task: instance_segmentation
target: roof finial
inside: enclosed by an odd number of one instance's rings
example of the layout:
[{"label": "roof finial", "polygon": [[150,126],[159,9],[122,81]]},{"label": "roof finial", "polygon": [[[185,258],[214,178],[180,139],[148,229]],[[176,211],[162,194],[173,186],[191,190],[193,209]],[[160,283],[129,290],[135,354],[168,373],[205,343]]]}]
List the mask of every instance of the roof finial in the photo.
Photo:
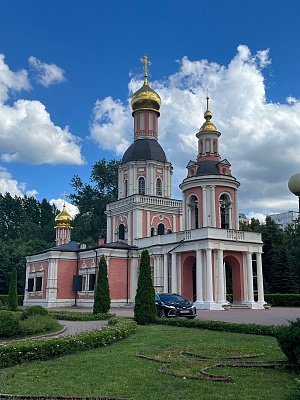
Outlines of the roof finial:
[{"label": "roof finial", "polygon": [[61,196],[65,197],[64,198],[64,205],[62,206],[65,206],[67,196],[68,197],[70,196],[64,191],[65,192],[61,193]]},{"label": "roof finial", "polygon": [[209,111],[209,92],[208,87],[206,90],[207,94],[206,98],[207,104],[207,110],[205,111]]},{"label": "roof finial", "polygon": [[148,85],[148,66],[150,66],[152,64],[150,60],[148,60],[148,57],[146,53],[144,56],[145,57],[140,59],[140,61],[145,65],[143,66],[144,72],[144,84],[147,85]]}]

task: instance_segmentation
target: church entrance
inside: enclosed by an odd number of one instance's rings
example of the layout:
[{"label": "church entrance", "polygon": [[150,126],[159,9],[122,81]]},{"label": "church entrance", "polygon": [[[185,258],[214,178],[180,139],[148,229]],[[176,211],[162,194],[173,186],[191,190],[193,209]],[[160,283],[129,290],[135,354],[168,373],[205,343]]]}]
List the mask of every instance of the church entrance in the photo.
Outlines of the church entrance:
[{"label": "church entrance", "polygon": [[183,261],[182,268],[182,296],[191,301],[196,301],[196,257],[192,255],[188,255]]},{"label": "church entrance", "polygon": [[228,295],[232,295],[232,303],[240,303],[244,301],[244,286],[243,281],[242,264],[242,260],[239,259],[241,255],[226,255],[224,258],[226,278],[226,296],[228,301],[231,296],[228,297]]}]

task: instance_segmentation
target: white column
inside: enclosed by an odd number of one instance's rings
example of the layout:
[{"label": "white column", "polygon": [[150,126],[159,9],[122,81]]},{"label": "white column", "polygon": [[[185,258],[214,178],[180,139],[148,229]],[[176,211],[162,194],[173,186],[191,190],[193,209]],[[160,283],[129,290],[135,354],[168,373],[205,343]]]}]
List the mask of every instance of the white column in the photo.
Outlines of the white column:
[{"label": "white column", "polygon": [[202,207],[203,219],[203,227],[207,227],[207,201],[206,190],[206,186],[203,186],[202,189],[202,201],[203,209]]},{"label": "white column", "polygon": [[235,194],[235,205],[234,203],[236,214],[236,222],[235,224],[236,228],[234,229],[239,230],[239,215],[238,200],[238,194],[236,189]]},{"label": "white column", "polygon": [[172,253],[171,256],[171,287],[172,293],[176,293],[178,292],[177,283],[177,271],[176,258],[176,253]]},{"label": "white column", "polygon": [[212,227],[216,227],[216,206],[215,191],[215,187],[213,184],[211,187],[211,220],[211,225]]},{"label": "white column", "polygon": [[150,213],[151,212],[147,211],[147,216],[146,231],[146,236],[149,237],[151,236],[150,223]]},{"label": "white column", "polygon": [[248,285],[248,301],[252,303],[254,302],[253,283],[253,276],[252,259],[252,255],[249,251],[246,255],[247,263],[247,267]]},{"label": "white column", "polygon": [[256,258],[257,276],[258,295],[258,302],[263,302],[264,304],[264,296],[263,279],[262,266],[262,262],[261,253],[256,253]]},{"label": "white column", "polygon": [[222,304],[226,303],[225,292],[225,283],[224,276],[225,278],[224,271],[223,254],[223,250],[218,250],[217,254],[218,256],[218,297],[217,295],[218,302],[222,303]]},{"label": "white column", "polygon": [[202,303],[203,301],[203,280],[202,282],[203,276],[203,270],[202,255],[202,251],[200,250],[196,250],[196,302]]},{"label": "white column", "polygon": [[176,219],[176,215],[173,214],[172,225],[172,232],[177,232]]},{"label": "white column", "polygon": [[206,282],[207,296],[206,301],[209,302],[213,302],[213,283],[212,264],[212,249],[206,249]]},{"label": "white column", "polygon": [[229,208],[229,229],[234,229],[235,225],[233,223],[233,218],[232,205],[230,205]]},{"label": "white column", "polygon": [[113,220],[113,228],[112,237],[112,241],[115,242],[116,240],[116,218],[114,215]]},{"label": "white column", "polygon": [[127,235],[128,243],[130,246],[133,242],[132,238],[131,225],[131,212],[128,212],[127,221]]},{"label": "white column", "polygon": [[169,290],[168,286],[168,278],[169,280],[168,273],[168,264],[169,254],[167,253],[168,254],[164,254],[163,265],[163,290],[166,294]]}]

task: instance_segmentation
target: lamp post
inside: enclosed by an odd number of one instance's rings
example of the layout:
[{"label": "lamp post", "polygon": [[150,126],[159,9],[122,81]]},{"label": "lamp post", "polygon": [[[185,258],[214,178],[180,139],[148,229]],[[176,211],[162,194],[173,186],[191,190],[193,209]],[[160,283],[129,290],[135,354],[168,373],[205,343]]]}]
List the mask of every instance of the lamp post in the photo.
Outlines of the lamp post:
[{"label": "lamp post", "polygon": [[299,204],[298,209],[298,221],[300,221],[300,173],[297,173],[290,178],[288,182],[288,187],[291,192],[297,196],[298,196],[298,200]]}]

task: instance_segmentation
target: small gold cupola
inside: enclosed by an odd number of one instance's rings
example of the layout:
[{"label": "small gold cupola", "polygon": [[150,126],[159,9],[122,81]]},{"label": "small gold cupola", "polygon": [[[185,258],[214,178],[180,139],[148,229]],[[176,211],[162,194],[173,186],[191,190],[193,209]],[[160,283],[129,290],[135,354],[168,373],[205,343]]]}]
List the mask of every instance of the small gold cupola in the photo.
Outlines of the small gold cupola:
[{"label": "small gold cupola", "polygon": [[65,202],[64,202],[62,211],[56,216],[55,221],[56,225],[55,228],[62,227],[70,228],[71,227],[71,223],[73,220],[73,219],[68,213],[66,209],[66,205]]},{"label": "small gold cupola", "polygon": [[204,117],[206,121],[204,123],[199,130],[199,132],[210,131],[217,131],[216,127],[215,126],[211,121],[212,115],[211,111],[209,109],[209,97],[207,92],[206,103],[207,101],[207,108],[204,114]]},{"label": "small gold cupola", "polygon": [[159,95],[152,89],[150,87],[148,83],[148,67],[152,63],[148,60],[148,56],[146,54],[140,60],[144,65],[143,70],[144,68],[144,82],[142,87],[133,94],[131,101],[131,107],[134,115],[135,111],[144,110],[149,110],[156,111],[159,115],[159,111],[161,104],[161,100]]}]

